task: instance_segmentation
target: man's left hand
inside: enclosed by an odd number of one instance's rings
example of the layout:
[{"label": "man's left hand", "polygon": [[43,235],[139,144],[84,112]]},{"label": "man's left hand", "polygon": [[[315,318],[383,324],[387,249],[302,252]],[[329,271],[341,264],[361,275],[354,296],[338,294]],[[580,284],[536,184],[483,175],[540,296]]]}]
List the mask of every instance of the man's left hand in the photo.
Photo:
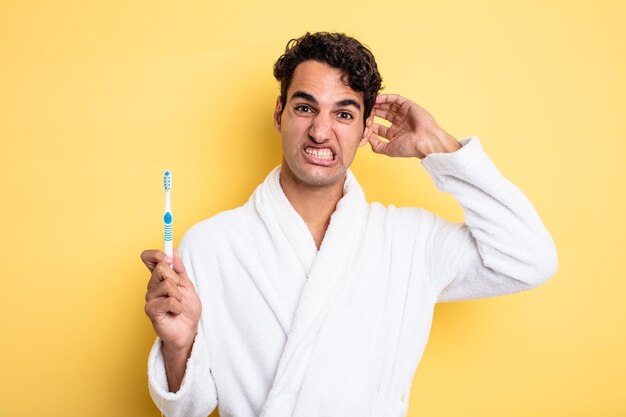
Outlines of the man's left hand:
[{"label": "man's left hand", "polygon": [[[392,94],[382,94],[377,97],[373,110],[374,115],[392,123],[389,127],[374,123],[373,131],[368,140],[374,152],[394,157],[417,157],[421,159],[432,153],[440,153],[453,152],[461,148],[461,144],[453,137],[440,128],[432,116],[423,108],[417,104],[401,96]],[[380,137],[386,138],[388,142],[382,141]]]}]

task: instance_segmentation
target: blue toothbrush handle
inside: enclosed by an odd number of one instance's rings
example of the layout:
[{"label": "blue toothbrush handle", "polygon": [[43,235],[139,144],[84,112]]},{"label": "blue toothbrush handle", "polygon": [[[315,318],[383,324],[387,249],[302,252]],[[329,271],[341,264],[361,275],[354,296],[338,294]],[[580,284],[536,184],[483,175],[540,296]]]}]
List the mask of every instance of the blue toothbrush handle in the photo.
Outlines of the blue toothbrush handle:
[{"label": "blue toothbrush handle", "polygon": [[172,223],[173,217],[171,212],[166,212],[164,216],[164,240],[165,252],[168,256],[173,257],[172,228]]}]

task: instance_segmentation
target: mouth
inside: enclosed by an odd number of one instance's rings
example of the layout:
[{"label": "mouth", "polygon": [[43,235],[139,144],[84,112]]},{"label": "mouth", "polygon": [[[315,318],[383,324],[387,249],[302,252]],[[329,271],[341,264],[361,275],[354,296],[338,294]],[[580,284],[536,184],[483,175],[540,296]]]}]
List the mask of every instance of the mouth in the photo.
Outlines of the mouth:
[{"label": "mouth", "polygon": [[329,148],[320,148],[306,147],[304,150],[307,154],[315,157],[327,160],[332,160],[334,156],[333,151]]},{"label": "mouth", "polygon": [[331,148],[326,147],[322,148],[318,148],[310,146],[303,147],[303,153],[306,159],[310,162],[316,165],[328,166],[333,165],[336,159],[336,155]]}]

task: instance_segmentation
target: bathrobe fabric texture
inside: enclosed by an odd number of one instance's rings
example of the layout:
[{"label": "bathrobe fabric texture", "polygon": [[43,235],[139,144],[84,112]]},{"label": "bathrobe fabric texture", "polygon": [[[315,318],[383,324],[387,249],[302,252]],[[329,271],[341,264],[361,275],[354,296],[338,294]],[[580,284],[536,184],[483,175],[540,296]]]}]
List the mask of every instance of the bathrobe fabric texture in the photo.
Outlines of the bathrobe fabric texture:
[{"label": "bathrobe fabric texture", "polygon": [[319,251],[308,228],[283,193],[279,183],[280,167],[276,167],[243,206],[221,213],[192,227],[181,240],[180,254],[202,302],[202,315],[181,388],[175,393],[169,392],[159,337],[154,343],[148,359],[149,390],[155,404],[168,417],[208,416],[218,404],[221,417],[349,417],[401,417],[407,414],[411,383],[428,339],[435,303],[501,295],[534,288],[554,274],[558,265],[555,246],[532,205],[517,187],[503,177],[484,151],[477,137],[461,139],[462,148],[452,153],[435,153],[420,161],[441,191],[451,193],[464,210],[464,224],[451,223],[426,210],[367,203],[362,190],[352,173],[348,170],[343,196],[336,206]]}]

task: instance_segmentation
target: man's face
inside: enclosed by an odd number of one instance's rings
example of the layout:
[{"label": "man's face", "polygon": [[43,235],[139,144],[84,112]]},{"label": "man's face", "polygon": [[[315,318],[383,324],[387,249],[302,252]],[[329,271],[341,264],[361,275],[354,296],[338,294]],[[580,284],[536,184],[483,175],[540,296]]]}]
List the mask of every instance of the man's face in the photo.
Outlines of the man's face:
[{"label": "man's face", "polygon": [[341,81],[341,72],[337,69],[316,61],[305,61],[296,67],[288,90],[285,108],[281,108],[280,99],[277,103],[274,118],[275,126],[282,138],[283,158],[282,170],[286,180],[302,186],[333,186],[344,181],[346,171],[352,162],[358,147],[365,144],[370,133],[373,116],[369,118],[366,128],[363,121],[364,105],[362,93],[353,90]]}]

